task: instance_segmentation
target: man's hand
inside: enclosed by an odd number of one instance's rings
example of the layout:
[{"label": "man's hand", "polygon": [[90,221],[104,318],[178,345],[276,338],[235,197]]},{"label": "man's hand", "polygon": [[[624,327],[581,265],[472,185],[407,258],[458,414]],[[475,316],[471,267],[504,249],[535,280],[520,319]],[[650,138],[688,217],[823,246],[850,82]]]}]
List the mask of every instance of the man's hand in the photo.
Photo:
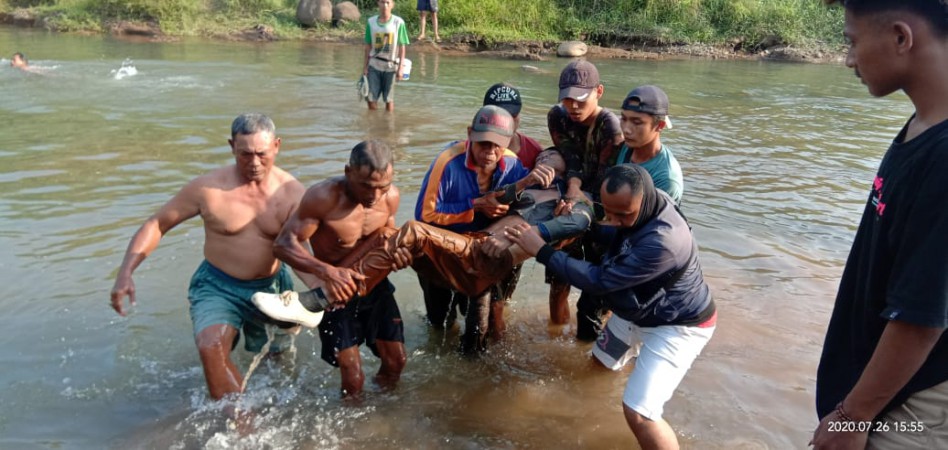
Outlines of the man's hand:
[{"label": "man's hand", "polygon": [[564,194],[563,198],[557,205],[554,211],[554,216],[567,215],[572,213],[572,206],[576,203],[586,198],[585,195],[580,188],[578,183],[570,183],[566,193]]},{"label": "man's hand", "polygon": [[412,264],[413,260],[413,256],[409,250],[403,247],[398,247],[394,253],[393,258],[392,270],[397,271],[408,267]]},{"label": "man's hand", "polygon": [[111,292],[111,306],[119,315],[126,316],[127,314],[123,305],[123,300],[127,295],[131,306],[134,306],[136,302],[135,293],[135,286],[131,276],[121,276],[120,274],[117,278]]},{"label": "man's hand", "polygon": [[486,240],[482,246],[481,249],[484,253],[493,258],[498,258],[514,244],[504,235],[493,235]]},{"label": "man's hand", "polygon": [[550,185],[555,177],[555,172],[553,168],[539,163],[525,178],[525,187],[538,184],[545,188]]},{"label": "man's hand", "polygon": [[497,218],[506,215],[509,209],[509,205],[502,204],[498,201],[498,197],[502,196],[504,192],[489,192],[483,196],[472,201],[472,204],[475,211],[480,212],[490,218]]},{"label": "man's hand", "polygon": [[536,230],[528,223],[518,224],[518,225],[506,228],[504,232],[506,237],[513,243],[518,245],[528,254],[535,257],[539,251],[546,243]]},{"label": "man's hand", "polygon": [[830,425],[832,422],[835,428],[841,425],[845,425],[844,421],[834,412],[830,412],[827,416],[823,418],[814,433],[809,445],[813,446],[815,450],[862,450],[866,448],[868,436],[868,431],[863,432],[853,431],[839,431],[834,428],[834,431],[830,431]]},{"label": "man's hand", "polygon": [[317,275],[326,283],[326,289],[331,297],[343,302],[347,301],[357,293],[358,288],[355,282],[365,280],[365,276],[351,269],[335,267],[330,266]]},{"label": "man's hand", "polygon": [[397,82],[401,82],[403,78],[403,70],[401,66],[400,65],[396,72],[396,76],[395,81]]}]

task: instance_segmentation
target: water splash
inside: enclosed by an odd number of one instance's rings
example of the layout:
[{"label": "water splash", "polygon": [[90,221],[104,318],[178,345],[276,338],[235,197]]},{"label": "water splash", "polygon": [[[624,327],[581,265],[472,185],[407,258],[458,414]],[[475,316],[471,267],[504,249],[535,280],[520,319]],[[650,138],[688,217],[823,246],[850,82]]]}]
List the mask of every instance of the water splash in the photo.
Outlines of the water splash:
[{"label": "water splash", "polygon": [[125,78],[134,76],[138,74],[137,68],[133,64],[133,60],[126,58],[119,69],[114,69],[109,72],[115,80],[120,80]]}]

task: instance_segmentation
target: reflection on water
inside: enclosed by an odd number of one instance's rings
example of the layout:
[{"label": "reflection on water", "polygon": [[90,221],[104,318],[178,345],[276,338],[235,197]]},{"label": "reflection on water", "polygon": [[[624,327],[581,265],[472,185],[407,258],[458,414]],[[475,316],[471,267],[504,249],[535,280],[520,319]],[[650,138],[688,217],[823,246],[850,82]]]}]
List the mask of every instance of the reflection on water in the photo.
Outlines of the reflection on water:
[{"label": "reflection on water", "polygon": [[[436,153],[446,141],[461,139],[488,86],[503,80],[518,86],[523,94],[522,131],[548,145],[544,114],[555,101],[561,60],[530,62],[537,69],[523,70],[520,62],[413,52],[412,79],[396,87],[396,114],[370,113],[358,99],[355,86],[361,70],[361,47],[310,43],[133,43],[95,36],[66,36],[0,28],[0,47],[21,49],[50,72],[41,76],[0,69],[0,212],[0,264],[4,370],[0,374],[0,447],[131,448],[375,448],[628,448],[635,445],[621,415],[620,399],[627,375],[592,371],[585,346],[572,340],[572,328],[549,327],[543,268],[530,262],[508,311],[509,336],[480,361],[456,356],[457,329],[442,335],[425,328],[420,290],[410,270],[392,276],[405,321],[409,362],[399,387],[391,393],[371,388],[363,405],[341,405],[338,373],[319,359],[319,342],[312,331],[299,336],[296,357],[262,363],[241,403],[256,413],[256,432],[242,440],[220,417],[221,404],[209,402],[192,338],[185,284],[201,258],[203,231],[198,220],[179,225],[137,271],[138,304],[130,318],[119,318],[107,306],[109,288],[130,236],[141,222],[191,178],[232,160],[226,141],[231,119],[242,111],[261,111],[272,115],[284,140],[278,162],[307,185],[341,173],[353,145],[364,138],[381,138],[394,146],[403,201],[397,221],[410,219],[421,178]],[[705,61],[600,61],[606,92],[601,104],[614,110],[632,86],[659,83],[671,97],[675,129],[662,134],[686,173],[683,206],[701,246],[703,267],[719,304],[721,325],[665,411],[687,448],[800,448],[816,423],[812,406],[815,368],[836,285],[870,181],[883,149],[911,109],[903,97],[873,101],[845,68],[834,66]],[[378,361],[363,349],[367,373],[378,370]],[[251,357],[239,349],[234,356],[245,369]]]}]

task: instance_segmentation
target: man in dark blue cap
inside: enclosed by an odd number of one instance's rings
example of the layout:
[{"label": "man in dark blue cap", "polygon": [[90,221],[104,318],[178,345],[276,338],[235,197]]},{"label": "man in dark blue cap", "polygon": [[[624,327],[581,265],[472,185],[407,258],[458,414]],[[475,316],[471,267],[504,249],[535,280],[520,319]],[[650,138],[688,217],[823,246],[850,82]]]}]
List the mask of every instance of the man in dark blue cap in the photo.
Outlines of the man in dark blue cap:
[{"label": "man in dark blue cap", "polygon": [[485,94],[483,105],[494,105],[505,109],[514,118],[514,134],[507,148],[516,154],[525,167],[529,169],[533,168],[537,157],[542,150],[540,144],[535,140],[525,135],[519,131],[520,119],[520,114],[522,107],[522,98],[518,89],[511,85],[504,83],[497,83],[489,88]]},{"label": "man in dark blue cap", "polygon": [[629,92],[623,102],[620,121],[624,140],[616,163],[640,165],[648,171],[656,187],[666,192],[677,204],[681,203],[684,185],[681,167],[670,149],[662,144],[660,135],[663,130],[672,128],[672,123],[668,116],[669,106],[668,97],[662,89],[653,85],[644,85],[636,88]]}]

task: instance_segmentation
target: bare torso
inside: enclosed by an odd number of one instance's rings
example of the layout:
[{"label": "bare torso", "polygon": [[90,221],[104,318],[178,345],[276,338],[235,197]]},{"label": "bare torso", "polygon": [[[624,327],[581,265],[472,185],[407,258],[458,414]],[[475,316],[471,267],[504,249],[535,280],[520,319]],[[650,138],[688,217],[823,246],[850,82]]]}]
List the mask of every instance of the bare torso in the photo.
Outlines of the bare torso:
[{"label": "bare torso", "polygon": [[295,178],[281,169],[273,167],[266,181],[259,183],[248,183],[240,179],[234,166],[229,166],[207,174],[198,180],[198,200],[206,234],[204,250],[204,256],[210,263],[235,278],[248,280],[267,277],[275,274],[280,264],[273,254],[273,244],[283,225],[294,209],[302,196],[304,188]]},{"label": "bare torso", "polygon": [[[350,253],[362,240],[381,228],[387,226],[394,226],[394,217],[398,203],[398,190],[393,186],[386,195],[373,205],[368,207],[352,201],[345,194],[344,178],[334,178],[313,187],[306,197],[306,202],[317,200],[330,207],[321,207],[318,227],[309,240],[315,257],[327,263],[335,265]],[[311,206],[304,204],[301,208]],[[311,196],[314,192],[319,195]]]}]

